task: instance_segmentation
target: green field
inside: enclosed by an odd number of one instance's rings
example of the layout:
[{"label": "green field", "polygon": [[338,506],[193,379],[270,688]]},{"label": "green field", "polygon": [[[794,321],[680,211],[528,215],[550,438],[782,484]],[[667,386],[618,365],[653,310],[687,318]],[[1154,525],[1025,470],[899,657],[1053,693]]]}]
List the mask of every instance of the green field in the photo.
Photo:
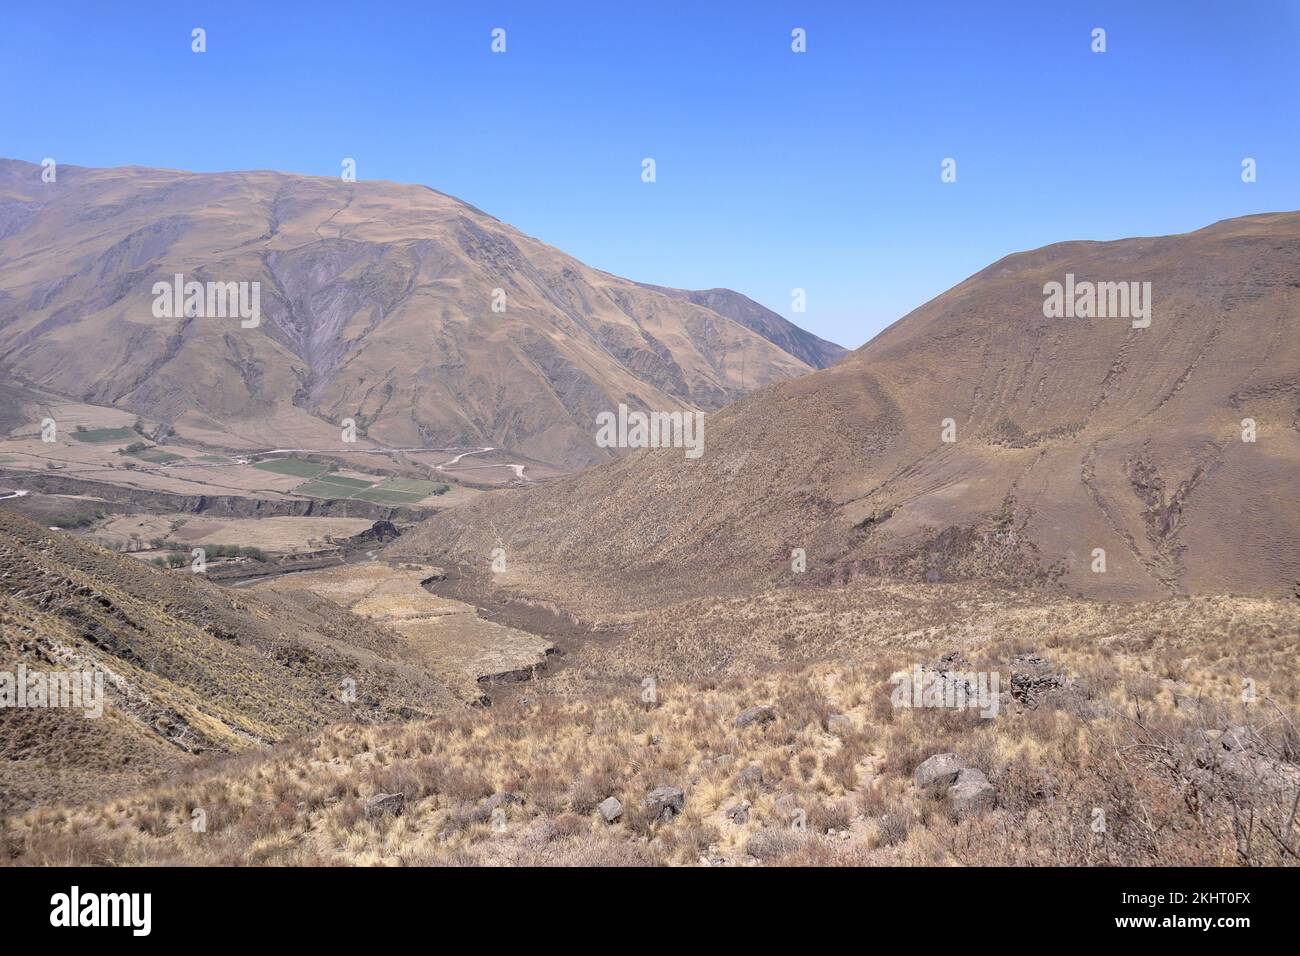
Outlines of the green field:
[{"label": "green field", "polygon": [[389,478],[369,490],[360,492],[353,496],[357,499],[386,504],[408,504],[420,501],[427,497],[444,493],[450,489],[448,485],[423,480],[411,479]]},{"label": "green field", "polygon": [[375,503],[396,505],[416,503],[431,495],[441,494],[450,489],[448,485],[423,480],[388,478],[373,486],[359,480],[336,475],[322,475],[295,488],[293,493],[314,497],[353,499]]},{"label": "green field", "polygon": [[352,498],[354,490],[335,483],[317,480],[312,480],[293,488],[293,494],[324,498]]},{"label": "green field", "polygon": [[142,451],[131,453],[133,457],[136,457],[148,462],[158,464],[164,464],[173,461],[183,460],[183,456],[155,449],[147,449]]},{"label": "green field", "polygon": [[348,487],[361,489],[370,488],[374,482],[365,481],[335,474],[322,474],[317,480]]},{"label": "green field", "polygon": [[73,431],[72,436],[81,442],[97,443],[120,442],[136,436],[131,428],[121,427],[123,428],[107,428],[78,431]]},{"label": "green field", "polygon": [[396,492],[418,494],[422,497],[446,492],[450,488],[445,484],[419,479],[387,478],[379,485],[380,489]]},{"label": "green field", "polygon": [[308,478],[313,478],[328,470],[327,466],[314,462],[292,457],[257,462],[252,467],[279,474]]}]

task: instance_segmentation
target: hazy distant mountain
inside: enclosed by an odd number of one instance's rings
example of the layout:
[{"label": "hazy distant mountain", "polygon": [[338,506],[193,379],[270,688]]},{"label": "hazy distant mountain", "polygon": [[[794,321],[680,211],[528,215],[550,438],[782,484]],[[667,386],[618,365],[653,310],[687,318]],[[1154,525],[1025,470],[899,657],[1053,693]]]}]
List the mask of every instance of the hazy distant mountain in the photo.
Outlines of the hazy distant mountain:
[{"label": "hazy distant mountain", "polygon": [[788,321],[777,313],[738,293],[728,289],[716,289],[689,291],[646,285],[646,287],[671,295],[684,298],[697,305],[703,306],[740,323],[816,369],[828,367],[848,353],[847,349],[822,339]]},{"label": "hazy distant mountain", "polygon": [[[674,448],[643,452],[551,485],[498,496],[483,505],[436,517],[397,547],[480,562],[491,546],[506,547],[522,580],[585,587],[637,579],[627,601],[648,601],[754,582],[830,582],[877,574],[936,581],[966,579],[1059,585],[1084,594],[1131,597],[1214,592],[1293,593],[1300,567],[1300,213],[1278,213],[1225,221],[1187,235],[1054,245],[1002,259],[915,311],[830,369],[768,387],[710,417],[703,455],[693,461]],[[1136,317],[1055,316],[1053,282],[1083,298],[1087,283],[1150,283],[1150,324]],[[804,577],[791,572],[792,550],[807,552]],[[1119,288],[1101,290],[1119,308]]]},{"label": "hazy distant mountain", "polygon": [[[38,165],[0,159],[0,379],[175,421],[178,429],[234,435],[253,443],[277,443],[301,436],[338,434],[342,419],[355,419],[363,434],[390,444],[491,444],[565,466],[587,465],[610,455],[594,445],[595,415],[622,402],[655,410],[714,409],[760,386],[807,372],[835,349],[734,293],[681,293],[653,289],[591,268],[462,202],[422,186],[336,180],[265,172],[199,174],[138,168],[95,169],[61,166],[55,183],[44,183]],[[260,282],[260,326],[245,329],[238,318],[183,314],[182,302],[156,316],[154,286],[178,274],[187,282]]]}]

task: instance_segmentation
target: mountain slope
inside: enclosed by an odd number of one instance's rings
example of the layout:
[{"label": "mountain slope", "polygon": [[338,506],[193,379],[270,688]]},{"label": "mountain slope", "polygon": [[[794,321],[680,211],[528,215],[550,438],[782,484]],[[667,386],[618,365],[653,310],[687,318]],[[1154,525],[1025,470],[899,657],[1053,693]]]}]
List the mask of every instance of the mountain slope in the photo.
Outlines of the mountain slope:
[{"label": "mountain slope", "polygon": [[798,327],[777,313],[734,291],[722,288],[696,291],[678,290],[655,286],[645,287],[684,299],[735,320],[815,369],[825,368],[847,355],[849,351]]},{"label": "mountain slope", "polygon": [[[353,418],[364,435],[391,445],[493,445],[571,468],[598,462],[613,454],[594,445],[595,415],[622,402],[649,409],[716,408],[757,387],[809,371],[807,362],[719,311],[590,268],[460,201],[423,187],[380,182],[350,182],[266,172],[198,174],[136,168],[97,170],[60,166],[56,183],[43,183],[37,166],[0,159],[0,378],[175,422],[179,430],[222,434],[234,444],[267,445],[306,437],[336,441],[342,419]],[[238,318],[154,317],[154,284],[178,274],[187,281],[260,283],[260,326],[245,329]]]},{"label": "mountain slope", "polygon": [[[39,673],[101,671],[105,674],[103,715],[92,719],[73,709],[0,708],[0,811],[39,801],[44,792],[66,800],[139,784],[145,777],[182,765],[201,753],[243,751],[256,744],[280,741],[331,722],[396,720],[456,707],[457,699],[442,676],[406,649],[392,632],[376,626],[321,598],[224,590],[190,573],[158,571],[0,509],[0,671],[16,676],[19,665]],[[343,680],[355,681],[355,702],[344,701]]]},{"label": "mountain slope", "polygon": [[[1279,213],[1226,221],[1186,235],[1056,245],[1007,257],[921,307],[829,370],[771,386],[709,417],[703,457],[688,461],[678,449],[646,451],[546,487],[494,496],[477,507],[439,516],[397,545],[397,551],[446,555],[480,567],[493,546],[513,556],[508,582],[554,596],[647,604],[766,582],[834,582],[864,575],[1062,586],[1076,593],[1125,599],[1211,591],[1290,594],[1300,576],[1300,266],[1300,213]],[[1147,329],[1125,318],[1049,318],[1044,315],[1045,285],[1068,277],[1095,282],[1150,282],[1154,314]],[[806,550],[807,574],[792,573],[791,551]],[[1243,441],[1243,419],[1256,422],[1256,441]],[[956,441],[942,441],[950,418]]]}]

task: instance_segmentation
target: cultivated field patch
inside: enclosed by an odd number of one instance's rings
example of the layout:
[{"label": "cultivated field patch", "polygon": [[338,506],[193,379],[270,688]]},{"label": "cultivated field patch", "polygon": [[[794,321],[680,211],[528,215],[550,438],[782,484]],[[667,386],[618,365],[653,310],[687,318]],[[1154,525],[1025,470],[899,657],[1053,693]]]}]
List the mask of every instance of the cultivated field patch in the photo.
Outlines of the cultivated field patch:
[{"label": "cultivated field patch", "polygon": [[313,478],[328,470],[326,466],[321,464],[294,457],[272,459],[255,463],[253,467],[257,469],[270,472],[307,478]]},{"label": "cultivated field patch", "polygon": [[93,443],[121,442],[131,438],[134,433],[130,428],[120,427],[118,428],[108,428],[77,430],[72,433],[72,437],[79,441]]}]

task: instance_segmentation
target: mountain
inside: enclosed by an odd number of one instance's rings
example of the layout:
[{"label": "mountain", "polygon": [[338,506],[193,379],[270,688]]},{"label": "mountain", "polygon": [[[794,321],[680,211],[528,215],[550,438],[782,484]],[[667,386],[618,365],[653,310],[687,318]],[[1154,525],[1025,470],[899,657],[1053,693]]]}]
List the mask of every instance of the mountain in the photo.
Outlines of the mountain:
[{"label": "mountain", "polygon": [[[975,580],[1123,599],[1224,592],[1291,595],[1300,569],[1300,213],[1277,213],[1224,221],[1189,234],[1105,242],[1068,242],[1006,257],[914,311],[834,366],[792,381],[776,383],[709,416],[703,455],[691,460],[678,449],[647,450],[544,487],[513,491],[431,520],[393,549],[485,566],[490,549],[501,546],[511,557],[506,583],[555,598],[627,607],[776,583],[834,583],[871,575],[929,581]],[[1130,316],[1056,316],[1066,288],[1083,297],[1088,283],[1122,283],[1131,294]],[[1106,313],[1122,309],[1118,286],[1102,286]],[[792,550],[806,551],[807,572],[792,571]]]},{"label": "mountain", "polygon": [[696,291],[688,291],[648,285],[644,287],[672,296],[685,299],[696,305],[710,309],[743,325],[815,369],[821,369],[833,364],[848,353],[847,349],[822,339],[798,327],[775,312],[744,296],[731,290],[722,288]]},{"label": "mountain", "polygon": [[[260,172],[197,174],[141,168],[97,169],[60,166],[55,183],[42,182],[40,166],[0,159],[0,384],[33,387],[171,422],[179,431],[240,448],[337,439],[344,419],[353,418],[362,434],[390,446],[496,446],[567,468],[590,465],[616,454],[595,444],[595,416],[622,403],[649,410],[716,409],[755,388],[807,372],[835,349],[733,292],[690,293],[650,288],[591,268],[461,201],[424,187]],[[211,317],[181,295],[171,304],[154,287],[180,274],[185,282],[244,283],[249,314],[256,282],[259,318]],[[212,305],[238,288],[221,285]]]}]

